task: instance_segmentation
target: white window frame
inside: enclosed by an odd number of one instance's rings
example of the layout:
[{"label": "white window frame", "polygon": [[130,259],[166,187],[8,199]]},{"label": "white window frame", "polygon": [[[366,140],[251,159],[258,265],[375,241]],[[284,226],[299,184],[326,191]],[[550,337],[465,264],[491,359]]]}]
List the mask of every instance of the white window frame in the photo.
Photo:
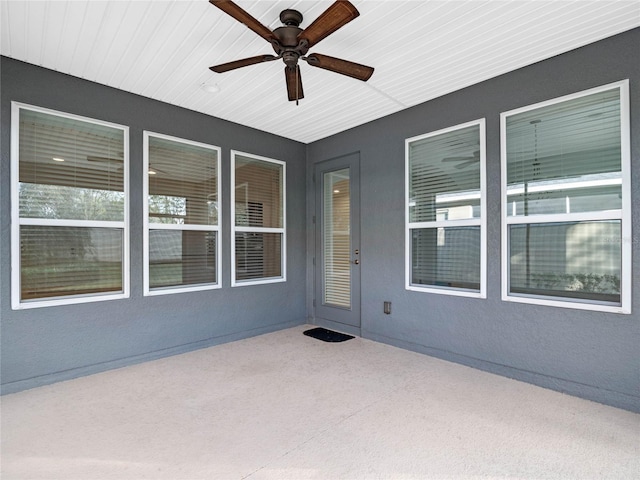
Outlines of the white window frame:
[{"label": "white window frame", "polygon": [[[143,221],[144,228],[143,237],[143,296],[151,296],[209,290],[221,288],[222,284],[221,276],[222,272],[221,246],[222,242],[221,233],[222,216],[221,177],[221,147],[158,133],[144,130],[143,135]],[[149,141],[150,137],[162,139],[184,144],[191,145],[215,151],[217,155],[216,172],[217,172],[216,191],[218,206],[218,220],[216,225],[180,224],[171,224],[149,223]],[[194,231],[216,232],[216,282],[212,283],[164,287],[151,289],[149,273],[149,230]]]},{"label": "white window frame", "polygon": [[[18,102],[12,100],[11,135],[11,274],[12,309],[16,310],[77,304],[129,298],[130,291],[129,203],[129,127],[122,125],[68,113]],[[123,181],[124,209],[122,221],[109,221],[21,218],[19,214],[19,164],[20,110],[28,110],[122,130],[123,134]],[[20,227],[24,225],[77,227],[94,228],[112,228],[121,229],[123,233],[122,270],[123,291],[114,293],[82,294],[64,296],[38,300],[21,301]]]},{"label": "white window frame", "polygon": [[[501,139],[501,199],[502,281],[502,301],[595,311],[627,314],[631,313],[632,254],[631,187],[630,134],[629,80],[616,82],[501,113],[500,117]],[[507,189],[507,151],[506,122],[508,117],[528,111],[553,105],[585,96],[618,88],[620,95],[621,145],[622,209],[595,212],[521,216],[508,216]],[[621,279],[620,286],[621,306],[608,305],[596,301],[567,299],[551,297],[509,293],[510,265],[509,226],[519,224],[531,224],[584,221],[596,221],[599,220],[621,220]]]},{"label": "white window frame", "polygon": [[[405,140],[405,286],[406,290],[456,296],[486,299],[487,260],[486,209],[486,122],[485,118],[475,120],[410,138]],[[410,169],[409,146],[413,142],[467,128],[474,126],[479,126],[480,174],[480,217],[476,218],[460,220],[447,220],[423,222],[410,222]],[[423,286],[411,284],[411,269],[412,265],[411,250],[411,231],[415,229],[447,227],[465,227],[468,226],[480,226],[480,291],[472,291],[449,287],[439,287],[428,285]]]},{"label": "white window frame", "polygon": [[[286,269],[287,263],[286,254],[287,250],[286,245],[286,218],[287,214],[286,189],[286,162],[236,150],[231,150],[231,216],[231,287],[265,284],[286,282]],[[247,157],[256,160],[276,164],[282,166],[282,228],[277,228],[242,226],[236,226],[236,183],[235,179],[236,159],[237,156]],[[237,232],[266,233],[277,233],[281,234],[281,276],[277,277],[269,277],[261,279],[242,280],[236,281],[236,253],[235,240]]]}]

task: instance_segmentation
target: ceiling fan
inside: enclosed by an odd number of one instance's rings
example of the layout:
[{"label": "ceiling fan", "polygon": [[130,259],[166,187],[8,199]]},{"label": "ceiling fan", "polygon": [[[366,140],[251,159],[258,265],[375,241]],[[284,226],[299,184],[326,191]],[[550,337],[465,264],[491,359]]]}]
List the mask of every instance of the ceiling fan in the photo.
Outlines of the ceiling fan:
[{"label": "ceiling fan", "polygon": [[480,161],[480,152],[481,151],[477,150],[473,152],[472,156],[462,157],[449,157],[442,159],[442,162],[460,162],[454,168],[460,169],[465,168],[476,163]]},{"label": "ceiling fan", "polygon": [[212,4],[243,24],[270,43],[276,55],[264,54],[209,67],[213,72],[220,73],[255,64],[281,59],[285,62],[285,76],[289,101],[297,101],[304,98],[299,63],[300,59],[305,60],[309,65],[349,76],[366,82],[373,75],[374,68],[349,61],[316,53],[308,54],[308,50],[329,35],[359,16],[358,10],[348,1],[338,0],[326,10],[304,30],[298,27],[304,18],[300,12],[290,9],[283,10],[280,14],[280,21],[285,25],[272,31],[232,1],[228,0],[209,0]]}]

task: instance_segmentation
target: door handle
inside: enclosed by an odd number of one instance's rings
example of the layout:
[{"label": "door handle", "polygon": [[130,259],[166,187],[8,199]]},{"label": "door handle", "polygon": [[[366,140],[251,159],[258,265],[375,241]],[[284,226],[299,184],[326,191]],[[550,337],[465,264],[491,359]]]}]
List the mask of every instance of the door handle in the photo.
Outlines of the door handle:
[{"label": "door handle", "polygon": [[359,259],[355,259],[353,262],[353,264],[358,265],[359,265],[360,262]]}]

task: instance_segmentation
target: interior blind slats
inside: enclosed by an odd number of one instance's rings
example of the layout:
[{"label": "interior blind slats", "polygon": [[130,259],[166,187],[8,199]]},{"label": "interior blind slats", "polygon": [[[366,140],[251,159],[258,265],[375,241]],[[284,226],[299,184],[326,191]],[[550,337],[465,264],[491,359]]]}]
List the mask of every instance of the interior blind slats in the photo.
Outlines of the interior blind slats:
[{"label": "interior blind slats", "polygon": [[[219,202],[218,195],[218,176],[219,152],[216,147],[197,144],[184,140],[145,133],[147,141],[148,177],[148,289],[153,290],[201,285],[214,285],[218,282],[217,259]],[[171,229],[153,229],[157,224],[174,225]],[[199,225],[198,231],[192,228]]]},{"label": "interior blind slats", "polygon": [[[613,88],[513,114],[505,117],[507,185],[506,205],[508,237],[509,293],[519,295],[545,297],[621,305],[622,246],[622,128],[620,88]],[[585,214],[608,212],[611,219],[592,221]],[[542,222],[536,219],[536,215],[553,215]],[[531,217],[526,224],[521,218]]]},{"label": "interior blind slats", "polygon": [[[58,131],[54,129],[49,125],[33,121],[24,123],[23,136],[24,141],[22,153],[27,157],[31,155],[33,161],[57,155],[69,161],[74,160],[83,161],[123,163],[123,151],[117,147],[121,142],[121,138],[99,135],[97,131],[89,134],[77,131],[74,135],[70,135],[71,130]],[[62,138],[61,135],[69,135]]]},{"label": "interior blind slats", "polygon": [[[245,281],[276,278],[283,278],[284,196],[284,169],[281,163],[262,160],[238,154],[234,154],[235,182],[234,188],[235,202],[235,227],[243,227],[244,231],[236,231],[234,243],[235,253],[235,281]],[[281,231],[263,232],[262,228],[277,229]],[[256,230],[251,232],[253,226]]]},{"label": "interior blind slats", "polygon": [[323,183],[323,210],[324,214],[323,223],[323,261],[324,294],[323,303],[346,308],[351,308],[351,239],[350,224],[351,220],[350,201],[350,191],[349,168],[325,173]]},{"label": "interior blind slats", "polygon": [[[62,297],[124,292],[124,283],[125,181],[124,161],[125,129],[29,108],[20,107],[17,111],[19,116],[18,178],[19,217],[31,219],[31,225],[20,225],[20,302]],[[49,226],[45,222],[52,219],[67,221],[72,225],[80,220],[86,222],[86,226]],[[121,228],[113,228],[113,222],[121,222]],[[101,226],[101,222],[110,222],[109,226]]]},{"label": "interior blind slats", "polygon": [[156,288],[205,284],[212,284],[217,282],[216,256],[217,248],[217,232],[178,230],[149,230],[149,282],[150,288]]},{"label": "interior blind slats", "polygon": [[217,170],[218,160],[218,151],[212,148],[171,140],[150,135],[149,140],[149,168],[148,174],[149,194],[148,202],[150,223],[159,223],[193,225],[218,225],[218,207],[217,188],[218,174]]},{"label": "interior blind slats", "polygon": [[452,209],[457,209],[453,215],[457,218],[474,218],[479,216],[480,194],[480,158],[479,127],[476,125],[469,127],[414,141],[409,146],[410,171],[409,176],[409,202],[410,222],[420,222],[437,221]]},{"label": "interior blind slats", "polygon": [[123,233],[120,229],[60,227],[20,226],[21,242],[21,300],[42,299],[69,295],[102,293],[107,292],[120,292],[123,288],[122,256],[123,252]]},{"label": "interior blind slats", "polygon": [[621,208],[622,178],[621,174],[620,111],[619,94],[617,90],[609,90],[509,116],[506,123],[507,147],[507,191],[510,216],[613,210]]},{"label": "interior blind slats", "polygon": [[[236,156],[235,176],[236,184],[236,216],[235,221],[236,226],[256,226],[272,228],[283,228],[283,172],[280,165],[247,157]],[[257,210],[251,206],[257,204],[261,205],[261,215],[251,213]]]},{"label": "interior blind slats", "polygon": [[22,217],[79,220],[107,220],[122,221],[124,217],[124,161],[123,156],[124,132],[118,128],[100,125],[92,125],[80,120],[60,117],[46,113],[20,109],[19,160],[19,210]]},{"label": "interior blind slats", "polygon": [[[408,147],[409,190],[408,195],[410,253],[410,284],[416,286],[426,286],[477,291],[481,289],[481,234],[480,219],[483,213],[481,209],[481,180],[480,123],[434,134],[409,142]],[[457,227],[453,224],[444,227],[418,228],[417,223],[440,222],[454,222],[458,220],[473,220],[478,222],[478,226]]]},{"label": "interior blind slats", "polygon": [[509,231],[510,253],[510,287],[512,292],[580,299],[586,299],[620,303],[621,253],[621,221],[579,222],[570,222],[541,224],[511,225]]},{"label": "interior blind slats", "polygon": [[236,280],[246,280],[278,277],[282,276],[282,261],[281,257],[282,247],[281,243],[283,234],[277,233],[236,232],[235,236]]},{"label": "interior blind slats", "polygon": [[480,290],[480,227],[443,227],[445,228],[421,229],[412,230],[412,241],[411,245],[412,261],[412,285],[427,285]]}]

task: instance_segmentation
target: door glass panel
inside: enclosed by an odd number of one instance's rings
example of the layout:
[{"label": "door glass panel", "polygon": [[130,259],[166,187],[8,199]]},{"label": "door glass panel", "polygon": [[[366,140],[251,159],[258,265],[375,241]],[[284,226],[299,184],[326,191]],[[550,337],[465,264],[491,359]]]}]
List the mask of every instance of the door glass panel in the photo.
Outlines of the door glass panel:
[{"label": "door glass panel", "polygon": [[324,260],[323,269],[323,304],[347,308],[351,308],[351,274],[350,253],[351,247],[350,224],[351,216],[350,207],[349,168],[324,173],[323,210],[324,214],[323,223],[323,256]]}]

